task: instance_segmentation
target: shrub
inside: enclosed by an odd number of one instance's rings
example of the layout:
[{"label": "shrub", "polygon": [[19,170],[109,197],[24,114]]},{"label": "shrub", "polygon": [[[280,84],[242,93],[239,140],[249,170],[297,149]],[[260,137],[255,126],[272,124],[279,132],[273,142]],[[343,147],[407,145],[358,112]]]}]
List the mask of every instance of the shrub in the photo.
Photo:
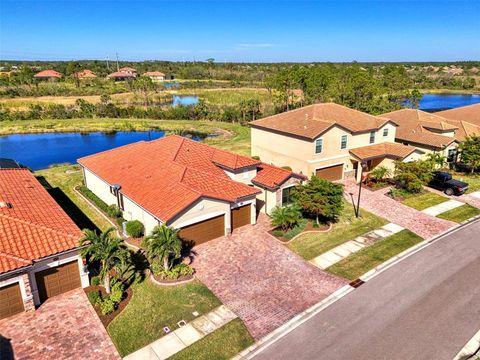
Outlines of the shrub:
[{"label": "shrub", "polygon": [[117,224],[121,227],[122,227],[124,222],[125,222],[125,219],[122,217],[117,217],[116,220]]},{"label": "shrub", "polygon": [[143,225],[140,221],[136,220],[132,220],[127,222],[125,227],[127,235],[131,237],[137,238],[142,236],[143,234]]},{"label": "shrub", "polygon": [[109,298],[105,298],[100,304],[100,310],[102,314],[103,315],[107,315],[111,313],[115,310],[115,303]]},{"label": "shrub", "polygon": [[417,193],[423,191],[423,185],[425,185],[432,179],[433,175],[433,166],[432,162],[428,161],[419,160],[417,161],[409,162],[405,163],[401,161],[395,161],[395,181],[397,182],[397,186],[411,193]]},{"label": "shrub", "polygon": [[122,300],[124,291],[124,287],[122,283],[118,281],[112,286],[111,291],[109,298],[116,304],[117,304]]},{"label": "shrub", "polygon": [[294,205],[288,205],[290,206],[277,207],[273,210],[271,215],[272,219],[272,225],[281,227],[283,231],[285,231],[293,227],[298,224],[302,217],[299,206]]},{"label": "shrub", "polygon": [[101,281],[100,277],[98,276],[94,276],[92,277],[90,282],[92,286],[100,285]]},{"label": "shrub", "polygon": [[91,304],[95,306],[99,305],[102,301],[102,299],[101,295],[99,291],[92,291],[88,293],[87,296]]},{"label": "shrub", "polygon": [[282,166],[282,169],[289,170],[287,171],[292,171],[292,168],[289,166]]},{"label": "shrub", "polygon": [[370,177],[376,181],[381,181],[391,176],[391,171],[387,168],[384,166],[378,166],[369,173]]},{"label": "shrub", "polygon": [[115,218],[120,217],[122,216],[122,212],[117,205],[113,204],[107,207],[107,213],[110,217]]},{"label": "shrub", "polygon": [[99,198],[89,189],[84,185],[83,185],[78,188],[79,192],[83,194],[84,196],[90,200],[99,208],[106,213],[108,213],[108,205]]},{"label": "shrub", "polygon": [[[186,264],[181,263],[175,265],[171,268],[169,270],[165,270],[165,268],[161,266],[155,266],[152,263],[152,270],[155,276],[158,276],[163,279],[176,279],[194,274],[194,269]],[[159,261],[157,265],[160,265]]]}]

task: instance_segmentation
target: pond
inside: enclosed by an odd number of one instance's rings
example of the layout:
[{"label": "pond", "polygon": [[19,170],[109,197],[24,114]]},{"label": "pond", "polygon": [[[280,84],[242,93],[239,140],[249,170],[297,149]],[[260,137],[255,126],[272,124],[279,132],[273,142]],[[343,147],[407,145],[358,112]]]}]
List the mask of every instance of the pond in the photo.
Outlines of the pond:
[{"label": "pond", "polygon": [[480,95],[478,94],[423,94],[421,101],[420,99],[419,107],[421,110],[430,111],[437,111],[465,106],[480,103]]},{"label": "pond", "polygon": [[[0,137],[0,157],[7,158],[12,158],[23,165],[27,166],[34,170],[46,168],[53,164],[68,163],[76,163],[76,159],[89,155],[124,145],[142,140],[152,140],[164,137],[165,131],[151,131],[149,132],[125,132],[107,133],[97,132],[84,134],[74,133],[19,134]],[[197,136],[185,135],[196,140],[202,140]]]},{"label": "pond", "polygon": [[175,96],[177,95],[173,96],[172,105],[173,106],[184,105],[182,106],[195,105],[199,102],[199,100],[198,96]]}]

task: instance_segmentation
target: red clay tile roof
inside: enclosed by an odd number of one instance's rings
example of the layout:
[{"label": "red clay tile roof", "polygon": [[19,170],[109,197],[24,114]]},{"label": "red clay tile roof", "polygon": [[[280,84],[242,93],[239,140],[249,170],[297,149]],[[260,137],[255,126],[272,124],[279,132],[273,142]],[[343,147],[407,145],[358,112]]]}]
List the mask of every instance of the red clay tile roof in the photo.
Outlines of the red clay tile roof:
[{"label": "red clay tile roof", "polygon": [[134,72],[138,71],[134,68],[126,67],[122,67],[124,68],[121,68],[120,67],[119,72]]},{"label": "red clay tile roof", "polygon": [[[78,242],[82,235],[81,231],[36,179],[30,171],[25,169],[0,169],[0,209],[0,273],[5,272],[31,264],[35,260],[78,247]],[[11,207],[6,205],[11,203]]]},{"label": "red clay tile roof", "polygon": [[480,126],[480,102],[479,104],[475,104],[467,106],[446,110],[435,113],[435,114],[452,120],[463,121],[470,123],[477,126]]},{"label": "red clay tile roof", "polygon": [[396,143],[384,142],[386,143],[380,143],[357,148],[349,150],[351,154],[362,160],[384,157],[388,157],[398,159],[403,159],[418,149],[412,146],[408,146]]},{"label": "red clay tile roof", "polygon": [[121,78],[132,77],[136,77],[136,75],[131,73],[119,72],[114,72],[106,76],[109,78]]},{"label": "red clay tile roof", "polygon": [[234,202],[242,198],[254,196],[259,190],[233,180],[217,165],[234,170],[259,165],[259,161],[217,149],[213,147],[175,135],[171,135],[164,138],[148,142],[142,141],[79,159],[79,163],[110,184],[121,184],[121,192],[153,215],[165,222],[172,220],[178,214],[200,198],[205,197]]},{"label": "red clay tile roof", "polygon": [[52,70],[43,70],[33,76],[36,78],[44,78],[48,77],[61,78],[62,76],[62,74],[56,71]]},{"label": "red clay tile roof", "polygon": [[314,139],[322,133],[335,125],[342,127],[353,133],[379,129],[388,122],[395,123],[388,118],[375,116],[340,105],[333,103],[324,103],[320,104],[315,104],[250,122],[251,127],[277,131],[310,139]]},{"label": "red clay tile roof", "polygon": [[150,72],[146,72],[142,75],[147,76],[165,76],[165,74],[161,72],[157,71],[154,71]]},{"label": "red clay tile roof", "polygon": [[275,189],[277,188],[291,177],[295,177],[302,180],[306,180],[308,178],[303,175],[294,173],[288,170],[276,167],[268,164],[263,163],[257,167],[257,173],[256,177],[252,179],[252,183],[264,187],[271,189]]},{"label": "red clay tile roof", "polygon": [[433,129],[451,131],[455,131],[459,127],[449,124],[448,120],[437,115],[431,114],[420,110],[412,109],[404,109],[383,114],[382,116],[388,117],[394,120],[398,125],[396,132],[396,139],[407,142],[442,149],[449,145],[456,140],[455,137],[435,133],[428,129]]},{"label": "red clay tile roof", "polygon": [[73,74],[74,77],[83,78],[94,78],[98,77],[90,70],[86,69],[80,72],[77,72]]}]

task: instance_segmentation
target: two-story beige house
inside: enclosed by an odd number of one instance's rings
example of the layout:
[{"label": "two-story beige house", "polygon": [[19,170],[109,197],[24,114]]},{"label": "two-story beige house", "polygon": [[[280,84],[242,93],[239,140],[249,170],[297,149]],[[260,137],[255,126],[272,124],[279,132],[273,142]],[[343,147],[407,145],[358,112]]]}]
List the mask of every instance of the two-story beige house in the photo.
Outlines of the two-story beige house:
[{"label": "two-story beige house", "polygon": [[379,165],[393,169],[395,160],[411,161],[421,157],[423,152],[413,147],[395,143],[397,123],[387,117],[374,116],[333,103],[325,103],[311,105],[251,122],[251,138],[252,156],[258,156],[264,162],[280,166],[290,166],[293,171],[309,176],[314,174],[332,181],[341,180],[347,177],[355,178],[359,181],[361,172],[357,171],[362,163],[366,164],[365,172],[370,171]]}]

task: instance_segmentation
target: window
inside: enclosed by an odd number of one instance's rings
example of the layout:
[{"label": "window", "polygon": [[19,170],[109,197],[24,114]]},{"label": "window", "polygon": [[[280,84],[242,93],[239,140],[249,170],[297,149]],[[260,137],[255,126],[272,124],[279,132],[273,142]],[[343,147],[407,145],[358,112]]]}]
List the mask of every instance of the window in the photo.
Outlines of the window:
[{"label": "window", "polygon": [[448,152],[447,158],[447,162],[455,162],[456,154],[456,149],[449,149]]},{"label": "window", "polygon": [[317,139],[315,142],[315,154],[320,154],[322,152],[323,146],[323,140],[321,139]]},{"label": "window", "polygon": [[123,211],[124,209],[124,205],[123,194],[119,193],[118,192],[117,199],[117,203],[119,208]]},{"label": "window", "polygon": [[110,193],[114,195],[116,195],[115,190],[116,189],[112,186],[110,186]]},{"label": "window", "polygon": [[346,135],[342,135],[341,138],[341,147],[339,148],[344,149],[348,148],[347,147],[347,140],[348,136]]},{"label": "window", "polygon": [[383,131],[383,137],[387,137],[388,135],[388,128],[384,128]]},{"label": "window", "polygon": [[292,202],[291,195],[291,190],[293,187],[292,185],[291,187],[283,188],[282,191],[282,206],[289,204]]},{"label": "window", "polygon": [[375,131],[371,131],[370,134],[369,143],[371,144],[375,143]]}]

